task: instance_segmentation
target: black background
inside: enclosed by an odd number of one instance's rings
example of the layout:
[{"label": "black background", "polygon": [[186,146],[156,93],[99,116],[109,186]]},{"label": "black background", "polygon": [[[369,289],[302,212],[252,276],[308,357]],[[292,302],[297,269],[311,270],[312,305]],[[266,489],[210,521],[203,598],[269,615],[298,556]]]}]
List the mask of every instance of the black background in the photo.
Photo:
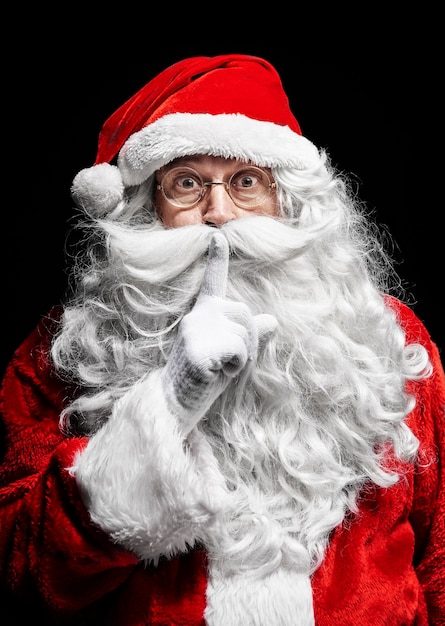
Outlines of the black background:
[{"label": "black background", "polygon": [[90,46],[86,51],[79,33],[74,43],[70,40],[35,47],[3,77],[3,122],[6,135],[3,157],[5,177],[1,224],[1,268],[3,281],[1,367],[2,372],[14,350],[48,309],[63,297],[66,281],[65,241],[74,213],[69,191],[73,177],[81,168],[90,166],[94,160],[98,134],[102,124],[112,112],[159,71],[186,56],[222,54],[236,52],[263,56],[273,63],[280,73],[292,107],[305,135],[316,144],[327,149],[337,167],[354,178],[361,197],[375,213],[378,221],[388,227],[394,239],[394,253],[404,285],[413,296],[413,308],[426,325],[441,350],[445,350],[443,283],[443,156],[435,154],[440,123],[437,109],[439,80],[432,67],[397,55],[360,62],[353,58],[348,61],[305,62],[306,55],[296,51],[292,45],[281,48],[262,44],[197,44],[157,46],[153,42],[138,46],[134,54],[129,43],[125,52]]}]

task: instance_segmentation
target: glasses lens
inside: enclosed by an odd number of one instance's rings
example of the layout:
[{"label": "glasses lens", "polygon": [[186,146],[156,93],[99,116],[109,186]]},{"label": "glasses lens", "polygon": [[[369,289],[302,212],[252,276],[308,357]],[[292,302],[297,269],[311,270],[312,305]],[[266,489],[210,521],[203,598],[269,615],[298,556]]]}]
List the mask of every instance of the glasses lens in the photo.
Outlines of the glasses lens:
[{"label": "glasses lens", "polygon": [[241,207],[253,207],[258,205],[265,201],[270,194],[271,182],[265,172],[259,168],[253,166],[249,166],[234,173],[231,178],[229,184],[230,194],[234,202]]},{"label": "glasses lens", "polygon": [[188,207],[198,202],[202,196],[203,192],[203,182],[198,172],[191,168],[185,167],[178,167],[170,170],[166,173],[161,182],[161,189],[166,199],[173,204],[179,207]]}]

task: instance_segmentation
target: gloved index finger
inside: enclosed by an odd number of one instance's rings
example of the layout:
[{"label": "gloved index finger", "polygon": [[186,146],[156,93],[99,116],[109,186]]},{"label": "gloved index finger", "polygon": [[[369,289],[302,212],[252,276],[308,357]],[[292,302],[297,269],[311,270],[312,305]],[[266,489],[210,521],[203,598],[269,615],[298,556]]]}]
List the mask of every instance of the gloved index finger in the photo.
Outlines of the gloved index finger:
[{"label": "gloved index finger", "polygon": [[206,270],[198,299],[204,295],[222,298],[225,298],[228,274],[229,260],[229,246],[225,237],[221,233],[216,232],[211,240],[208,253],[208,261]]}]

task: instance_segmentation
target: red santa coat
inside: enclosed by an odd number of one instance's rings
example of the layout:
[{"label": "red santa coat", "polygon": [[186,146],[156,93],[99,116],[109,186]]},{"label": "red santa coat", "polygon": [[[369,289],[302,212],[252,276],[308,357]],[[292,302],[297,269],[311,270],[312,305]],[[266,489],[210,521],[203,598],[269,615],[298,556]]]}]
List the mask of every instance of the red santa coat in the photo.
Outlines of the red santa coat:
[{"label": "red santa coat", "polygon": [[[59,431],[59,415],[69,392],[53,372],[46,356],[56,322],[46,318],[17,350],[6,372],[1,393],[1,408],[6,447],[0,470],[0,582],[3,625],[31,623],[108,626],[176,625],[203,626],[207,582],[206,553],[198,548],[170,560],[161,560],[157,567],[143,567],[133,554],[111,543],[107,535],[91,523],[74,479],[66,470],[73,462],[76,452],[86,445],[87,438],[67,438]],[[435,461],[410,473],[390,489],[376,488],[367,492],[360,502],[358,515],[348,519],[333,532],[324,561],[312,578],[315,621],[317,626],[437,626],[445,623],[445,378],[437,348],[423,325],[410,309],[389,299],[406,333],[408,343],[421,342],[428,351],[434,367],[434,374],[426,380],[410,383],[409,389],[417,398],[416,408],[409,417],[409,426],[420,440],[422,456]]]}]

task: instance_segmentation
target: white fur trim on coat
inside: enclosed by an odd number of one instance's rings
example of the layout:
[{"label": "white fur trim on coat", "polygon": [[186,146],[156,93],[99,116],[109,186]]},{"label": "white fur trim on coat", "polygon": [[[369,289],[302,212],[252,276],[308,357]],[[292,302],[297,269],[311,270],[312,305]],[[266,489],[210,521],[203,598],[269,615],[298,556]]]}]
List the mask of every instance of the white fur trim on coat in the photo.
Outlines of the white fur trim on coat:
[{"label": "white fur trim on coat", "polygon": [[262,577],[257,577],[238,575],[227,578],[214,571],[211,566],[207,591],[207,606],[205,614],[207,626],[314,626],[313,602],[311,584],[309,575],[282,568]]},{"label": "white fur trim on coat", "polygon": [[204,437],[195,428],[186,438],[182,435],[178,418],[170,413],[166,406],[158,371],[154,371],[144,380],[138,383],[117,402],[110,418],[98,432],[92,436],[84,450],[77,455],[70,471],[77,481],[93,522],[110,535],[112,539],[134,553],[141,559],[156,563],[161,555],[170,557],[205,539],[207,532],[219,523],[219,513],[224,505],[226,490],[214,456]]}]

